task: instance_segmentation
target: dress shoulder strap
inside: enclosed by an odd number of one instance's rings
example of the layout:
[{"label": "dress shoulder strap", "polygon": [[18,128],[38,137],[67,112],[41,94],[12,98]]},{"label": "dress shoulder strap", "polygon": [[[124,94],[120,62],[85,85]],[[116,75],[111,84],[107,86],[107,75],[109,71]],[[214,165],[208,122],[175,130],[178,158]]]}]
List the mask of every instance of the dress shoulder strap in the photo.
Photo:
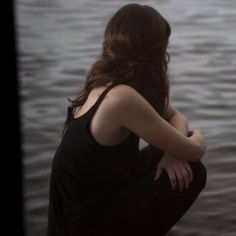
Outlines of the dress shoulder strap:
[{"label": "dress shoulder strap", "polygon": [[118,84],[114,82],[106,88],[100,95],[94,105],[95,109],[96,110],[102,101],[103,99],[106,95],[110,89],[117,85]]}]

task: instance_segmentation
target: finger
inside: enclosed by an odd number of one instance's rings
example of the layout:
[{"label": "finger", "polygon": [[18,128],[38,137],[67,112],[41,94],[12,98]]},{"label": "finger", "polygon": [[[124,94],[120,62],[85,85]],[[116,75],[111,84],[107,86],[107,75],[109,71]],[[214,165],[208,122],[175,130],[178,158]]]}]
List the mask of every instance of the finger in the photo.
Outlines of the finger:
[{"label": "finger", "polygon": [[156,181],[160,176],[162,172],[163,168],[159,166],[158,165],[157,170],[155,174],[154,181]]},{"label": "finger", "polygon": [[177,166],[175,166],[173,167],[175,172],[176,177],[177,175],[177,181],[179,190],[181,193],[184,189],[185,185],[185,179],[181,169],[181,165]]},{"label": "finger", "polygon": [[182,175],[184,179],[184,185],[187,190],[189,188],[190,180],[190,176],[187,169],[186,169],[185,165],[181,164],[180,166],[179,164],[179,167],[182,173]]},{"label": "finger", "polygon": [[190,176],[190,180],[192,183],[193,179],[193,172],[191,167],[188,162],[185,162],[185,166]]},{"label": "finger", "polygon": [[176,176],[173,170],[169,168],[166,168],[166,170],[168,174],[170,181],[172,190],[175,190],[177,186],[177,183]]}]

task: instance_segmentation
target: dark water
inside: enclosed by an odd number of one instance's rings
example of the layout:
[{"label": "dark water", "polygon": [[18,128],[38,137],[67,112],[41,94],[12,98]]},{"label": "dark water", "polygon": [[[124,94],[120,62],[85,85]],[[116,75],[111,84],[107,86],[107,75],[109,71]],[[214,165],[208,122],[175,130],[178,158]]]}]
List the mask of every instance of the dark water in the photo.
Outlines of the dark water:
[{"label": "dark water", "polygon": [[[205,135],[207,143],[207,152],[203,160],[208,170],[208,179],[207,186],[194,204],[168,235],[183,236],[217,236],[231,236],[236,235],[236,111],[236,35],[235,27],[236,17],[236,1],[232,0],[175,0],[163,1],[135,1],[150,5],[159,10],[171,23],[173,33],[171,37],[169,50],[172,59],[170,64],[171,84],[171,98],[173,105],[189,119],[190,128],[200,128]],[[66,113],[67,97],[72,97],[76,91],[83,84],[85,72],[95,60],[100,51],[103,31],[106,23],[110,16],[121,6],[131,1],[87,0],[17,0],[16,4],[18,31],[18,45],[20,56],[20,71],[22,124],[24,151],[24,190],[26,231],[28,236],[41,236],[45,235],[48,200],[48,184],[51,161],[56,147],[60,139],[61,130]],[[146,143],[141,142],[141,146]]]}]

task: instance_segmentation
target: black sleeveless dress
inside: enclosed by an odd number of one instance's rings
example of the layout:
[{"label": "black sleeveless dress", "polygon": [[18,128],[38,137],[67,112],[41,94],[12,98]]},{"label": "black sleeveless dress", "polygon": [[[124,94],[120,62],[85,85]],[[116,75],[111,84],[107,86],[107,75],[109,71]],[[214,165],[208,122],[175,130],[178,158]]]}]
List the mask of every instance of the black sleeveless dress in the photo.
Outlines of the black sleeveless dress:
[{"label": "black sleeveless dress", "polygon": [[95,140],[90,131],[90,121],[103,99],[110,89],[117,84],[113,83],[104,90],[95,103],[85,114],[77,118],[72,118],[61,141],[56,151],[52,164],[50,182],[48,220],[47,236],[68,236],[91,235],[96,235],[96,223],[99,215],[107,209],[113,200],[126,186],[126,181],[127,171],[135,161],[139,151],[139,137],[132,132],[120,144],[109,146],[100,144]]}]

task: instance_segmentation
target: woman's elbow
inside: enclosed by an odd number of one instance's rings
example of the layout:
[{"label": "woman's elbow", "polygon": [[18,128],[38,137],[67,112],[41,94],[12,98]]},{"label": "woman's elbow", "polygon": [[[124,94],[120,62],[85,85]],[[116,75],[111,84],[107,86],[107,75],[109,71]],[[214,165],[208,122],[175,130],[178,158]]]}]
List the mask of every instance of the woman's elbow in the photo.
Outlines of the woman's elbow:
[{"label": "woman's elbow", "polygon": [[192,156],[192,160],[190,161],[198,161],[202,159],[206,151],[206,144],[204,143],[200,145],[199,143],[196,147],[196,150],[194,151],[194,155]]}]

